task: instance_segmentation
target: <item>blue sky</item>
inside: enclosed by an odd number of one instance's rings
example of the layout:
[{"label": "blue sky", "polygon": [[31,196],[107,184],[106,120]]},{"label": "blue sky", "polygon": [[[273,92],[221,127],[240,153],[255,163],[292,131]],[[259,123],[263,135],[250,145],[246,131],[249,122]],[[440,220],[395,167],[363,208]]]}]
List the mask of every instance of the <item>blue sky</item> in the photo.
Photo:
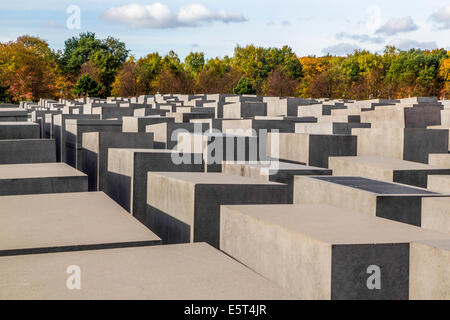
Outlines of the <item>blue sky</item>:
[{"label": "blue sky", "polygon": [[[5,1],[0,2],[0,42],[10,41],[23,34],[38,36],[48,41],[53,49],[63,48],[64,40],[85,31],[95,32],[101,38],[112,36],[125,41],[132,54],[138,57],[156,51],[165,54],[173,48],[182,58],[191,51],[204,51],[207,57],[231,55],[235,46],[250,44],[269,46],[290,45],[299,56],[307,55],[345,54],[357,48],[379,51],[387,44],[393,44],[403,49],[414,47],[425,48],[445,48],[450,50],[450,1],[438,0],[419,1],[393,0],[342,0],[338,1],[324,0],[295,1],[277,0],[217,0],[213,1],[147,0],[122,1],[112,0],[75,0]],[[80,29],[69,29],[66,24],[71,15],[66,12],[71,4],[80,8]]]}]

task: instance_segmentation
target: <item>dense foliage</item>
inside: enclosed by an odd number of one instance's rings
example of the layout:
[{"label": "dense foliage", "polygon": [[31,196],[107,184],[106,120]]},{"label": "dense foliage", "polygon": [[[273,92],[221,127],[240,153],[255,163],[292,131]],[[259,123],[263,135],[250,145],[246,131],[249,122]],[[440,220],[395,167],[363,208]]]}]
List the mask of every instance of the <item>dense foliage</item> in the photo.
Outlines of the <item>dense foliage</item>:
[{"label": "dense foliage", "polygon": [[285,96],[340,98],[357,99],[382,98],[397,98],[409,96],[448,96],[450,92],[450,52],[443,50],[418,50],[403,51],[387,46],[382,54],[361,50],[344,57],[331,56],[317,57],[313,56],[299,57],[289,47],[277,48],[267,48],[250,45],[243,47],[237,46],[232,57],[206,59],[204,52],[192,52],[182,61],[173,50],[164,56],[154,52],[138,59],[130,55],[125,43],[115,38],[98,39],[94,33],[87,32],[67,40],[63,50],[53,51],[44,40],[35,37],[23,36],[12,42],[0,43],[0,100],[13,102],[29,99],[87,96],[133,96],[160,93],[231,93]]}]

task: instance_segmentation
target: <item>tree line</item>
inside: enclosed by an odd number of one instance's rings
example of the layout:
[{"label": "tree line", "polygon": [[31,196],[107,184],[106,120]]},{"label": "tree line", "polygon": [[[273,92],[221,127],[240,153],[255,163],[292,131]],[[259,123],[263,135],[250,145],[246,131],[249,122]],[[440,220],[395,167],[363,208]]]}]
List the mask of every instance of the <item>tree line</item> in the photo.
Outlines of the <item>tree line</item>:
[{"label": "tree line", "polygon": [[394,47],[386,47],[383,53],[374,53],[364,50],[358,50],[344,57],[327,55],[322,57],[310,56],[298,57],[290,47],[268,48],[251,45],[235,47],[233,57],[206,59],[204,52],[192,52],[182,61],[173,50],[164,56],[156,52],[137,58],[132,55],[124,42],[114,38],[98,39],[94,33],[86,32],[66,40],[63,50],[52,50],[46,41],[36,37],[22,36],[15,41],[0,44],[0,101],[14,102],[44,98],[73,98],[83,96],[120,96],[125,97],[159,93],[219,93],[254,94],[272,96],[295,96],[307,98],[344,98],[348,99],[397,98],[412,96],[448,96],[450,92],[450,53],[443,49],[435,50],[414,49],[404,52]]}]

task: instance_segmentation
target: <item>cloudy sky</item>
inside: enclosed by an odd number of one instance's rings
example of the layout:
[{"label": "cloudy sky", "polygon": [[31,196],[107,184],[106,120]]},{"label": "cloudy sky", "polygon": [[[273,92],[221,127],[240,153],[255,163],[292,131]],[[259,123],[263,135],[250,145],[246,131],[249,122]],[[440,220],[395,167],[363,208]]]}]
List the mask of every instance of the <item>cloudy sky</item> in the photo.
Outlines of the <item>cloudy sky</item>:
[{"label": "cloudy sky", "polygon": [[342,55],[359,48],[381,51],[385,45],[391,44],[403,49],[416,48],[445,48],[450,50],[450,0],[371,0],[332,0],[217,0],[213,1],[149,0],[120,1],[116,0],[34,0],[0,1],[0,42],[14,40],[17,36],[25,34],[38,36],[48,41],[53,48],[62,48],[66,39],[85,31],[93,31],[100,37],[114,36],[125,42],[135,56],[139,57],[154,51],[164,54],[173,49],[182,57],[192,51],[204,51],[208,57],[231,55],[236,45],[252,44],[266,46],[290,45],[298,55],[323,55],[327,53]]}]

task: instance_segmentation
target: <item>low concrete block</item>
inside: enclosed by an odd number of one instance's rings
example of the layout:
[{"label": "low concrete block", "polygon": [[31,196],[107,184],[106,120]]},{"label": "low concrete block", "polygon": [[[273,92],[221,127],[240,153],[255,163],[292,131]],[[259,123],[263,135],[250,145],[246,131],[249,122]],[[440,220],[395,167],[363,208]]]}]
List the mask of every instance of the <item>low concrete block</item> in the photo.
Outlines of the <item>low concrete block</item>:
[{"label": "low concrete block", "polygon": [[[308,134],[286,133],[268,133],[267,155],[272,158],[305,164],[305,165],[328,168],[328,158],[332,156],[356,156],[357,148],[357,137],[344,135],[324,135]],[[278,144],[278,147],[273,144]]]},{"label": "low concrete block", "polygon": [[87,183],[87,176],[81,172],[63,163],[33,163],[31,164],[22,164],[0,165],[0,195],[42,194],[49,193],[88,192]]},{"label": "low concrete block", "polygon": [[427,188],[427,178],[432,175],[437,175],[450,174],[450,168],[441,167],[415,162],[379,156],[358,156],[354,157],[329,157],[329,166],[333,171],[334,175],[341,176],[360,176],[383,181],[400,183],[425,188]]},{"label": "low concrete block", "polygon": [[387,182],[360,177],[340,176],[296,176],[294,182],[294,204],[327,204],[348,209],[368,215],[375,216],[410,224],[417,226],[421,226],[422,218],[421,212],[422,200],[425,197],[438,197],[447,196],[429,190],[400,184]]},{"label": "low concrete block", "polygon": [[[409,280],[416,278],[416,270],[410,270],[410,243],[419,240],[449,240],[450,235],[440,233],[380,218],[367,216],[348,210],[321,204],[316,205],[221,206],[221,234],[220,249],[229,255],[263,276],[279,285],[299,299],[377,299],[409,299]],[[448,270],[436,270],[438,277],[447,277]],[[426,262],[422,257],[417,257],[417,261]]]},{"label": "low concrete block", "polygon": [[[141,248],[129,248],[35,255],[31,256],[0,257],[0,280],[2,284],[0,299],[60,299],[87,300],[96,299],[107,300],[111,299],[188,300],[206,300],[210,299],[247,300],[293,299],[287,292],[219,251],[203,243],[195,244],[145,247]],[[82,282],[82,290],[68,290],[66,286],[67,277],[66,268],[75,263],[80,267],[82,273],[92,280]],[[17,284],[27,282],[26,286]]]},{"label": "low concrete block", "polygon": [[6,196],[0,197],[0,207],[5,209],[0,212],[0,256],[83,250],[102,249],[149,245],[159,244],[160,240],[157,236],[138,223],[113,201],[102,192],[85,192],[81,193],[68,193],[37,195]]},{"label": "low concrete block", "polygon": [[255,204],[288,203],[288,186],[283,184],[268,182],[242,177],[226,175],[218,173],[201,173],[149,172],[147,184],[147,226],[167,243],[206,242],[215,247],[219,247],[220,231],[220,205],[227,204]]},{"label": "low concrete block", "polygon": [[283,183],[289,185],[289,203],[293,203],[294,176],[299,175],[332,175],[332,170],[292,163],[278,161],[256,162],[241,162],[227,161],[222,164],[222,173],[232,175],[243,176],[263,181],[269,181]]}]

